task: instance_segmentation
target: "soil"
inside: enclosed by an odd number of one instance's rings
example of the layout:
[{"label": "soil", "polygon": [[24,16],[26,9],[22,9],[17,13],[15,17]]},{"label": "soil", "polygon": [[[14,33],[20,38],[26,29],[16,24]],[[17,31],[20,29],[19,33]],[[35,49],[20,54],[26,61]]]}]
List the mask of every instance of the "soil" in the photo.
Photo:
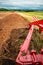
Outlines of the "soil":
[{"label": "soil", "polygon": [[[0,20],[0,56],[5,59],[5,58],[12,59],[16,60],[18,54],[20,50],[20,46],[24,41],[27,35],[29,30],[29,26],[28,25],[29,21],[28,21],[23,17],[15,13],[12,13],[8,15],[1,19]],[[36,53],[39,53],[41,49],[42,47],[43,49],[43,39],[40,39],[43,37],[40,37],[40,33],[38,29],[34,29],[34,31],[31,42],[29,50],[34,49],[38,52]]]},{"label": "soil", "polygon": [[[5,17],[1,20],[0,21],[0,45],[3,46],[2,45],[9,37],[10,33],[12,29],[25,28],[27,27],[28,21],[26,19],[19,15],[15,13],[13,15],[13,13]],[[1,48],[1,47],[0,47],[0,48]]]}]

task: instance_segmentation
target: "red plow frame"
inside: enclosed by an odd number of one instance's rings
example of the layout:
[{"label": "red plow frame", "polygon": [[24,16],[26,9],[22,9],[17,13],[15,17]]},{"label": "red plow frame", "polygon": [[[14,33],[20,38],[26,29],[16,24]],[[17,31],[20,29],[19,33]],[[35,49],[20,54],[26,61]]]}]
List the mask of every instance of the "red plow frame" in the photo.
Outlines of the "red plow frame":
[{"label": "red plow frame", "polygon": [[35,25],[39,27],[39,31],[42,32],[43,32],[43,20],[37,20],[39,21],[35,21],[29,24],[30,27],[29,32],[24,42],[20,47],[20,51],[17,57],[16,62],[17,62],[16,65],[43,65],[43,50],[42,48],[40,54],[38,54],[37,55],[36,50],[33,50],[29,51],[28,49],[30,45],[31,38],[33,33],[34,27]]}]

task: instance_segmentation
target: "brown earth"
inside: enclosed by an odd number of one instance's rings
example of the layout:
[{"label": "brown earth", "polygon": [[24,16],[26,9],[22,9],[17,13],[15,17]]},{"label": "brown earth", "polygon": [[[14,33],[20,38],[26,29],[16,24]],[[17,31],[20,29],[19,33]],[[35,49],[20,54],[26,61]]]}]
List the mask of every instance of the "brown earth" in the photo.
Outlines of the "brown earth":
[{"label": "brown earth", "polygon": [[2,19],[7,16],[13,13],[11,12],[0,12],[0,19]]},{"label": "brown earth", "polygon": [[[0,45],[3,46],[2,45],[9,37],[10,33],[12,29],[25,28],[27,28],[28,21],[26,19],[19,15],[15,13],[11,13],[9,14],[1,14],[2,18],[0,21]],[[3,16],[4,15],[4,19]],[[6,15],[7,15],[7,16],[6,17]],[[1,47],[0,47],[0,48],[1,48]]]},{"label": "brown earth", "polygon": [[[18,14],[14,13],[16,12],[11,13],[13,12],[9,13],[3,13],[5,14],[1,13],[0,18],[0,56],[4,57],[5,59],[5,57],[14,59],[15,61],[16,59],[16,58],[19,52],[20,48],[20,46],[24,41],[28,33],[29,28],[28,28],[27,24],[28,26],[29,21],[28,21],[23,17]],[[31,50],[32,49],[36,49],[38,54],[41,48],[43,48],[43,43],[42,45],[43,41],[43,39],[41,40],[40,38],[43,38],[41,37],[40,36],[40,33],[38,29],[37,30],[35,29],[33,34],[30,46],[29,50],[30,49]]]}]

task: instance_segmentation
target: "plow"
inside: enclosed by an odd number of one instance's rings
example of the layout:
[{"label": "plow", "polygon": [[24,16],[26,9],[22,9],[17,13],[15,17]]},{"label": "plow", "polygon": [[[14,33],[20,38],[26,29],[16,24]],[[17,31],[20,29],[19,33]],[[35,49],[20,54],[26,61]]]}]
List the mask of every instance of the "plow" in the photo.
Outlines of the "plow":
[{"label": "plow", "polygon": [[[5,61],[6,64],[3,63],[2,65],[43,65],[43,48],[41,48],[40,53],[36,53],[38,52],[34,49],[33,49],[30,51],[29,49],[31,42],[32,37],[35,26],[38,26],[40,34],[41,33],[43,33],[43,20],[38,20],[36,21],[35,19],[35,21],[28,24],[29,28],[28,34],[25,40],[21,46],[20,45],[20,50],[18,55],[16,59],[16,64],[8,64],[8,62],[6,63]],[[3,60],[3,62],[4,62],[4,61]]]},{"label": "plow", "polygon": [[29,50],[30,43],[34,29],[35,26],[38,26],[39,28],[40,33],[43,33],[43,20],[37,20],[39,21],[35,21],[29,24],[30,28],[27,36],[24,42],[20,47],[20,51],[16,59],[16,65],[43,65],[43,48],[41,49],[39,54],[37,54],[37,51],[33,49],[30,51]]}]

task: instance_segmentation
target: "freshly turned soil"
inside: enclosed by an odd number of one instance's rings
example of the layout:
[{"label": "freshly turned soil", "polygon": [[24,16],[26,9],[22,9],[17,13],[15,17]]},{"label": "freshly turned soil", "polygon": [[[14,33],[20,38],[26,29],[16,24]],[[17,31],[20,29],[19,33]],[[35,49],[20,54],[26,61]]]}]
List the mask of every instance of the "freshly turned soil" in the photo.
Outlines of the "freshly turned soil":
[{"label": "freshly turned soil", "polygon": [[[22,42],[24,42],[29,30],[28,28],[22,28],[20,29],[13,29],[10,34],[9,39],[7,39],[5,43],[4,43],[2,47],[3,49],[3,53],[2,54],[9,58],[17,59],[16,58],[20,50],[20,45],[24,43]],[[38,54],[40,51],[42,47],[43,49],[43,40],[40,39],[40,34],[39,30],[34,29],[33,35],[31,40],[29,50],[35,49],[37,52]]]}]

